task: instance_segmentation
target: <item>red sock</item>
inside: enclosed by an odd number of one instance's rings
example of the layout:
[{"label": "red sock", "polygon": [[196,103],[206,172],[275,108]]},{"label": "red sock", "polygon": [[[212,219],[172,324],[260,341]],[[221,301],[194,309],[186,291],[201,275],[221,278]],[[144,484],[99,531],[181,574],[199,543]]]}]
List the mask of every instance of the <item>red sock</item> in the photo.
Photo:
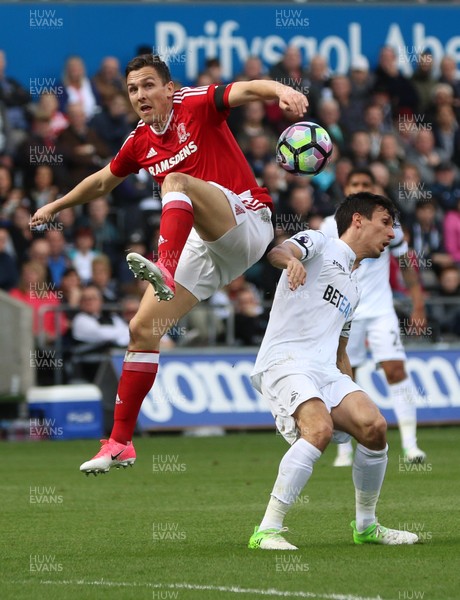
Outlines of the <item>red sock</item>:
[{"label": "red sock", "polygon": [[193,206],[190,200],[185,194],[176,192],[167,192],[162,199],[163,207],[160,225],[160,238],[158,250],[159,259],[163,265],[167,268],[173,277],[175,273],[179,259],[194,222]]},{"label": "red sock", "polygon": [[138,416],[143,400],[153,385],[158,368],[159,356],[159,351],[126,351],[121,377],[119,383],[114,413],[114,424],[110,437],[120,443],[125,444],[132,439]]}]

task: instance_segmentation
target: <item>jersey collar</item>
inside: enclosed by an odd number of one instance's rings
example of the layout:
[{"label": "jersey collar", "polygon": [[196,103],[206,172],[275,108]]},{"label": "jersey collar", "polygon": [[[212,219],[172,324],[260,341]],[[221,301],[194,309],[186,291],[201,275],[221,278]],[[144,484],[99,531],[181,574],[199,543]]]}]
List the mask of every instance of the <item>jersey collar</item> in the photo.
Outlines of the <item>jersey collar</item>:
[{"label": "jersey collar", "polygon": [[173,117],[173,109],[171,109],[171,112],[167,121],[163,129],[159,132],[155,131],[151,124],[150,127],[150,128],[153,133],[157,136],[162,136],[168,129],[170,125],[171,121]]},{"label": "jersey collar", "polygon": [[344,257],[350,273],[353,269],[353,267],[356,260],[356,255],[349,245],[340,239],[336,239],[337,245]]}]

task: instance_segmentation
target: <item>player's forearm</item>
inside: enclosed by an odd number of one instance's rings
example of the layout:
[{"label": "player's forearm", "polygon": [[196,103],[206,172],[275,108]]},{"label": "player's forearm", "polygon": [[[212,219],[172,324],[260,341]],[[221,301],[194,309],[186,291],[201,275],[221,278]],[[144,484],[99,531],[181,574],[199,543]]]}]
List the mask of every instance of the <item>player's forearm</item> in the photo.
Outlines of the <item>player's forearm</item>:
[{"label": "player's forearm", "polygon": [[114,186],[109,185],[108,182],[101,177],[99,171],[89,176],[82,181],[74,188],[62,197],[56,200],[51,204],[54,214],[66,208],[75,206],[87,203],[110,192]]},{"label": "player's forearm", "polygon": [[281,245],[274,248],[268,253],[267,257],[271,265],[279,269],[286,269],[291,261],[296,258],[290,248],[283,245]]},{"label": "player's forearm", "polygon": [[410,294],[414,310],[420,310],[424,309],[424,301],[423,292],[419,280],[417,272],[414,270],[410,264],[401,268],[401,272],[406,286]]},{"label": "player's forearm", "polygon": [[349,376],[353,379],[353,374],[351,365],[347,354],[346,351],[342,351],[338,353],[337,358],[337,368],[344,374]]}]

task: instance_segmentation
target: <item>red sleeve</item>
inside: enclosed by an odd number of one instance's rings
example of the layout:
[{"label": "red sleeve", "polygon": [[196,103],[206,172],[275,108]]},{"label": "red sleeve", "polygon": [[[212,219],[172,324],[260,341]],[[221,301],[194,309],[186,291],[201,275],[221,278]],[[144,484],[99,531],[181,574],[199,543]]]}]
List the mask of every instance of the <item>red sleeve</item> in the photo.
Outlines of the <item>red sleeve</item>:
[{"label": "red sleeve", "polygon": [[135,134],[135,129],[127,138],[117,154],[110,163],[110,169],[113,175],[122,178],[134,173],[138,173],[141,168],[135,158],[134,146]]},{"label": "red sleeve", "polygon": [[203,86],[195,88],[185,87],[176,92],[180,98],[184,107],[193,112],[197,112],[201,117],[205,116],[207,120],[211,120],[215,122],[220,123],[226,120],[230,113],[228,98],[232,84],[224,85],[213,84],[208,86]]}]

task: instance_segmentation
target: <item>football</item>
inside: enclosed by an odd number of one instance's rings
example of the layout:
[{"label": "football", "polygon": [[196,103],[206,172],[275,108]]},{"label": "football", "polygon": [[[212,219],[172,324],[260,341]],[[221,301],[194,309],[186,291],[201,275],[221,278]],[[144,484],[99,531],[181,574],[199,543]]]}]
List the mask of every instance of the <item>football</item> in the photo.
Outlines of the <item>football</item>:
[{"label": "football", "polygon": [[317,175],[327,164],[333,151],[333,144],[327,131],[319,125],[311,122],[299,122],[290,126],[281,134],[277,143],[276,152],[276,161],[288,172],[300,175]]}]

